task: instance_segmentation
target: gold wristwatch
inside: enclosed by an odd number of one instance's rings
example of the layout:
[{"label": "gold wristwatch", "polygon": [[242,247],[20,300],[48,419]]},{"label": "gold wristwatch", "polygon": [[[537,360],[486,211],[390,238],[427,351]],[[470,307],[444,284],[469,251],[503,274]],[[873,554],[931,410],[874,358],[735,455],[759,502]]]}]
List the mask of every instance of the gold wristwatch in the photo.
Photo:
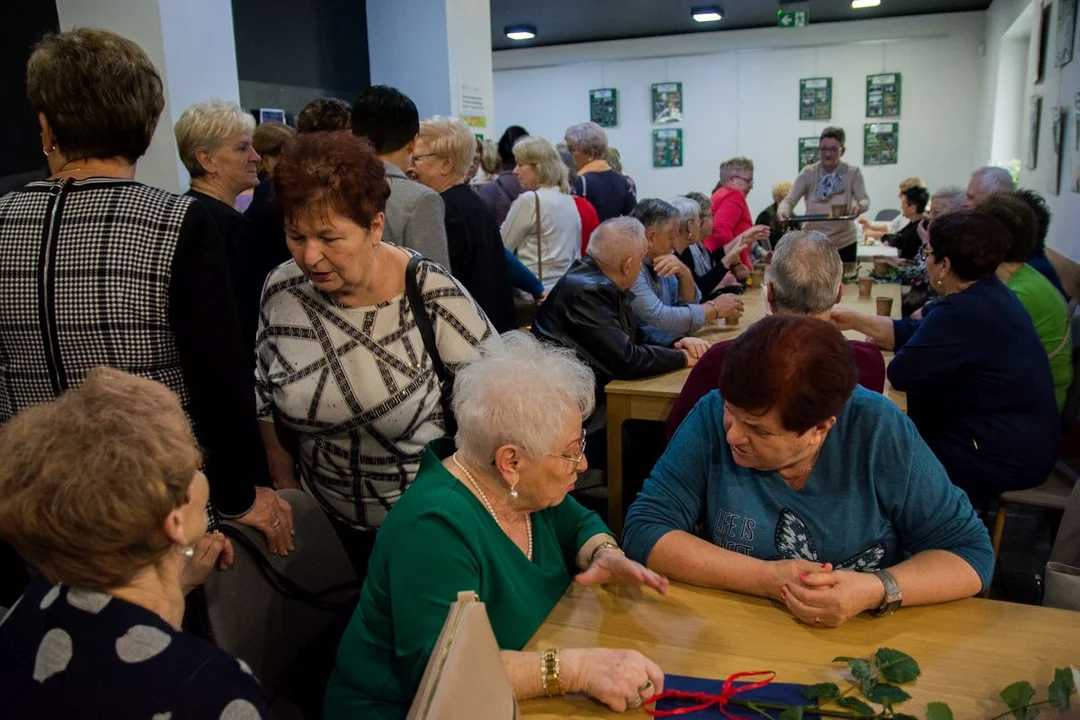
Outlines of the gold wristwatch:
[{"label": "gold wristwatch", "polygon": [[555,648],[541,651],[541,676],[545,692],[548,697],[560,696],[564,694],[560,681],[560,668],[559,649]]}]

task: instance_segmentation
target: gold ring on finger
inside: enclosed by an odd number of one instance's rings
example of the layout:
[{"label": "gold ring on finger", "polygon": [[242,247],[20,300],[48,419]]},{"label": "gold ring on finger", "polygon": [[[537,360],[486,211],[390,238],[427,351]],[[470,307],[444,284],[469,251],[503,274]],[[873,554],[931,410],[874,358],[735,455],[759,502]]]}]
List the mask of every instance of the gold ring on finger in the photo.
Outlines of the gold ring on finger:
[{"label": "gold ring on finger", "polygon": [[642,698],[638,695],[634,695],[636,696],[626,698],[626,704],[629,709],[635,709],[639,707],[643,704]]},{"label": "gold ring on finger", "polygon": [[651,688],[653,684],[651,680],[646,680],[639,688],[639,692],[643,692]]}]

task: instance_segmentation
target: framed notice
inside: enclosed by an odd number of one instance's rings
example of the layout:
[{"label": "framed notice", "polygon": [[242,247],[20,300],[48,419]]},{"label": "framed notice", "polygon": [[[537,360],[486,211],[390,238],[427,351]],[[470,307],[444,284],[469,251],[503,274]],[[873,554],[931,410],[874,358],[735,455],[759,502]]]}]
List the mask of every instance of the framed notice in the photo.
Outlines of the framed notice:
[{"label": "framed notice", "polygon": [[898,149],[899,123],[892,122],[884,123],[868,123],[864,125],[864,166],[898,164]]},{"label": "framed notice", "polygon": [[590,120],[604,127],[613,127],[618,124],[617,101],[617,90],[613,88],[590,89]]},{"label": "framed notice", "polygon": [[670,129],[661,129],[653,130],[653,167],[681,167],[683,163],[683,150],[682,129],[674,128]]},{"label": "framed notice", "polygon": [[652,85],[652,116],[654,124],[663,124],[681,122],[683,118],[683,102],[681,81],[672,83],[661,83]]},{"label": "framed notice", "polygon": [[1055,67],[1061,67],[1067,64],[1072,60],[1073,54],[1077,8],[1077,0],[1060,0],[1058,12],[1057,35],[1057,53],[1055,59]]},{"label": "framed notice", "polygon": [[832,78],[827,78],[800,79],[800,97],[799,116],[800,120],[826,120],[831,119],[832,107]]},{"label": "framed notice", "polygon": [[871,75],[867,76],[866,117],[898,117],[901,113],[901,73],[889,73],[887,74]]},{"label": "framed notice", "polygon": [[816,136],[812,137],[803,137],[798,139],[798,171],[800,172],[807,166],[816,163],[820,160],[819,145],[819,137]]}]

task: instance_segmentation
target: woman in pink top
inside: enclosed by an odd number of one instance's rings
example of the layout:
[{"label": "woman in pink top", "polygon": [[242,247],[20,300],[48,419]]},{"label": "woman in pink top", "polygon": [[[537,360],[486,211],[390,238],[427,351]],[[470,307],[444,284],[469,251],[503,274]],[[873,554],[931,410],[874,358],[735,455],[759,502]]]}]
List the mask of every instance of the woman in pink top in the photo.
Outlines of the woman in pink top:
[{"label": "woman in pink top", "polygon": [[705,247],[716,257],[722,257],[736,241],[743,246],[739,256],[748,269],[752,269],[753,265],[750,255],[750,249],[754,242],[768,237],[771,229],[767,226],[754,226],[746,198],[753,185],[753,163],[749,158],[737,157],[726,161],[720,165],[720,182],[712,197],[711,207],[714,221],[712,233],[704,240]]}]

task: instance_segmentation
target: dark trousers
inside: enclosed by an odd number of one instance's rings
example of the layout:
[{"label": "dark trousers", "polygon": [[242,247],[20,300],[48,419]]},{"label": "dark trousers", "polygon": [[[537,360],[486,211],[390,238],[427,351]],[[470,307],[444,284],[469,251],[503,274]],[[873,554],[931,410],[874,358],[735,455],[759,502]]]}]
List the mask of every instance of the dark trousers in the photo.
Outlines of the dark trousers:
[{"label": "dark trousers", "polygon": [[367,571],[377,534],[373,531],[368,532],[358,530],[336,519],[331,517],[332,524],[345,549],[361,584],[366,577]]},{"label": "dark trousers", "polygon": [[858,243],[856,242],[838,250],[842,262],[849,263],[857,262],[857,251]]}]

